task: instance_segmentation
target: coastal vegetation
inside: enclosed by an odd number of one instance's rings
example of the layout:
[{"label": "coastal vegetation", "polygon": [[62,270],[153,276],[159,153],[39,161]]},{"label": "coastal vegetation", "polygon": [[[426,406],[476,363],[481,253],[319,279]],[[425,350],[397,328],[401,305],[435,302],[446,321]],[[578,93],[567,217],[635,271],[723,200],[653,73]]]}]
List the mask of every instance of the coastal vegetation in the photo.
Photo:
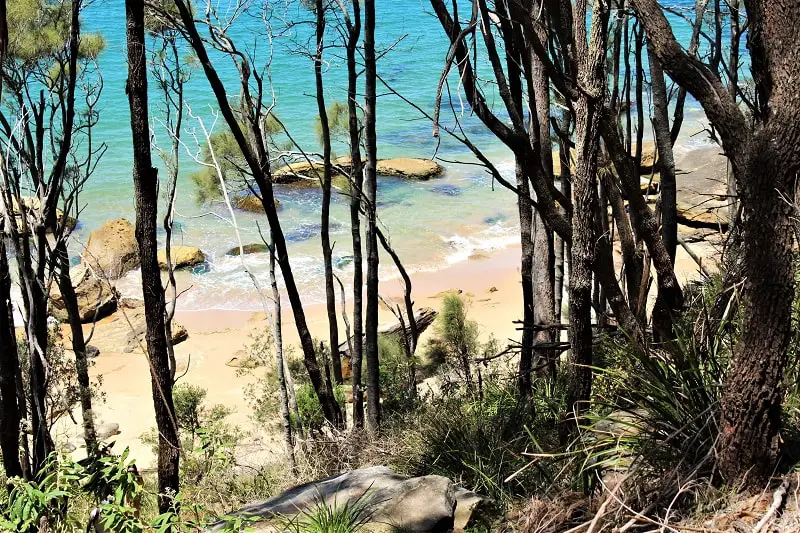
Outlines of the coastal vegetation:
[{"label": "coastal vegetation", "polygon": [[[121,0],[101,6],[103,17],[124,23],[124,91],[106,95],[109,36],[90,29],[86,16],[98,8],[92,0],[0,0],[0,530],[21,532],[78,531],[474,531],[568,532],[631,531],[797,531],[800,527],[800,437],[798,247],[800,8],[796,2],[704,0],[672,6],[652,0],[432,0],[416,13],[430,24],[421,46],[443,51],[426,68],[431,99],[417,102],[397,87],[403,70],[383,68],[392,57],[412,53],[380,32],[398,14],[376,1]],[[416,240],[416,253],[440,260],[429,270],[409,258],[394,211],[420,235],[433,218],[408,200],[408,190],[437,195],[444,228],[473,224],[477,212],[494,232],[513,219],[513,254],[474,246],[462,261],[475,266],[461,277],[432,241]],[[101,127],[116,100],[128,105],[124,136],[127,211],[102,224],[94,189],[109,185],[98,169],[118,142]],[[185,303],[227,268],[255,304],[245,320],[233,311],[211,315],[204,327]],[[383,154],[387,100],[403,106],[434,140],[431,154],[404,140],[402,154]],[[282,107],[275,62],[288,60],[306,104]],[[480,191],[475,203],[504,202],[501,213],[449,209],[446,199],[461,196],[468,180]],[[214,285],[205,296],[217,310],[234,308],[232,292]],[[197,246],[199,218],[214,218],[212,251]],[[688,132],[687,113],[699,115],[701,132]],[[295,114],[309,119],[306,133],[296,131]],[[187,216],[183,196],[199,210]],[[141,435],[125,433],[145,419]],[[699,134],[705,147],[688,145]]]}]

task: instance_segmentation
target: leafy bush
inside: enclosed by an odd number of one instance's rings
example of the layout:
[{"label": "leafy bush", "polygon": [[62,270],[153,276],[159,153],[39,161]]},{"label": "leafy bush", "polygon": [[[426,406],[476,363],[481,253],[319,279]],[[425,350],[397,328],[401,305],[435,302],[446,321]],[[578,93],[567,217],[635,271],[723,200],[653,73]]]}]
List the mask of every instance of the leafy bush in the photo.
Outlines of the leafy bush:
[{"label": "leafy bush", "polygon": [[410,360],[406,357],[404,349],[397,336],[378,335],[378,348],[380,364],[380,384],[382,400],[382,409],[384,413],[389,414],[405,412],[415,407],[416,401],[416,383],[411,383],[410,370],[415,361]]},{"label": "leafy bush", "polygon": [[178,427],[196,436],[201,428],[210,426],[220,422],[231,413],[231,409],[221,404],[217,404],[208,409],[204,404],[208,392],[201,387],[189,384],[178,384],[173,391],[173,399]]},{"label": "leafy bush", "polygon": [[559,418],[557,409],[544,400],[534,409],[533,404],[518,399],[513,379],[506,382],[492,379],[484,383],[483,397],[459,394],[438,398],[422,407],[412,419],[405,421],[403,433],[407,442],[406,456],[400,459],[402,470],[414,475],[437,474],[448,477],[470,489],[500,501],[541,490],[551,484],[550,474],[540,465],[530,468],[530,460],[524,453],[538,450],[539,446],[549,447],[555,440],[555,421]]},{"label": "leafy bush", "polygon": [[[308,383],[304,383],[296,390],[296,397],[298,412],[301,418],[302,425],[305,429],[310,431],[319,430],[326,425],[326,421],[319,400],[312,385]],[[335,400],[342,406],[344,403],[344,386],[333,386]]]}]

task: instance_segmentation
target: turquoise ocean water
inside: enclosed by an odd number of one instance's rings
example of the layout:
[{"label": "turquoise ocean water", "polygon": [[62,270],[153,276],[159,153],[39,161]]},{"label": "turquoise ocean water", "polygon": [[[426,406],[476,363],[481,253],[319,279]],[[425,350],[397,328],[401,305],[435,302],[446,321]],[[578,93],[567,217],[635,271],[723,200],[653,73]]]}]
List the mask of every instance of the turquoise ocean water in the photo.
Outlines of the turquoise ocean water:
[{"label": "turquoise ocean water", "polygon": [[[516,209],[513,195],[492,181],[480,167],[451,161],[472,162],[464,148],[446,137],[433,139],[431,123],[414,109],[379,86],[378,113],[378,157],[442,157],[446,172],[443,177],[427,182],[410,182],[390,177],[379,177],[379,218],[410,271],[436,270],[448,264],[466,260],[473,254],[503,248],[518,241]],[[108,44],[98,60],[104,83],[95,138],[109,147],[81,198],[86,205],[72,247],[77,251],[91,230],[108,220],[123,216],[133,221],[133,196],[128,105],[124,90],[127,73],[125,59],[125,16],[123,0],[97,0],[84,13],[85,31],[102,32]],[[208,266],[183,275],[182,283],[193,287],[179,299],[180,309],[259,309],[259,301],[237,258],[225,257],[225,251],[236,245],[234,229],[213,214],[228,216],[223,203],[198,205],[189,175],[198,169],[189,157],[183,156],[178,189],[176,242],[199,247],[209,255]],[[426,0],[378,0],[377,37],[379,47],[393,47],[379,62],[378,73],[403,95],[431,113],[448,43]],[[305,150],[318,151],[315,129],[316,111],[312,62],[300,53],[314,30],[310,24],[299,24],[288,30],[286,22],[308,20],[309,15],[295,3],[273,7],[269,21],[273,31],[271,77],[276,98],[276,113]],[[321,194],[316,190],[296,190],[277,186],[275,195],[282,202],[281,221],[289,243],[290,257],[305,303],[322,302],[324,295],[319,228]],[[340,275],[345,281],[351,277],[349,217],[346,197],[335,197],[332,208],[332,237]],[[462,112],[466,131],[509,178],[514,174],[509,153],[464,108]],[[269,50],[264,20],[244,14],[233,24],[230,33],[239,46],[257,50],[263,60]],[[325,75],[328,102],[346,100],[346,74],[341,47],[332,46],[326,51],[328,63]],[[186,101],[209,122],[215,102],[202,71],[196,71],[187,87]],[[682,144],[687,148],[705,140],[689,135],[699,131],[703,113],[690,101]],[[265,228],[266,217],[236,212],[245,243],[259,241],[256,223]],[[232,65],[220,56],[214,62],[234,96],[238,82]],[[257,254],[246,257],[249,266],[266,282],[267,255]],[[124,294],[137,295],[139,282],[136,271],[118,283]],[[687,43],[688,27],[674,19],[677,37]],[[157,94],[151,87],[151,119],[159,116]],[[385,257],[380,275],[385,279],[396,274]],[[169,139],[155,126],[156,136],[166,146]],[[341,143],[333,148],[339,155],[347,154],[347,147]],[[225,1],[214,2],[223,14]],[[336,35],[333,23],[328,35]]]}]

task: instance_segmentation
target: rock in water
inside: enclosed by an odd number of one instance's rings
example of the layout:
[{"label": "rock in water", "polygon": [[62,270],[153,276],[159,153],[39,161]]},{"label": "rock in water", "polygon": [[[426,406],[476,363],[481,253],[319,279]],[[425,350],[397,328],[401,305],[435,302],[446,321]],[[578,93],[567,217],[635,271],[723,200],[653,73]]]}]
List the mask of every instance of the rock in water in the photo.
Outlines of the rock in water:
[{"label": "rock in water", "polygon": [[[116,311],[119,295],[115,288],[106,280],[98,277],[85,265],[80,265],[70,270],[70,276],[77,296],[80,319],[82,323],[87,323],[104,317]],[[58,286],[54,282],[51,292],[51,308],[53,315],[64,323],[68,318],[64,302]]]},{"label": "rock in water", "polygon": [[226,252],[226,255],[233,256],[238,256],[242,251],[244,255],[247,255],[257,253],[268,253],[269,249],[268,246],[262,243],[252,243],[243,245],[241,250],[238,246],[232,248]]},{"label": "rock in water", "polygon": [[83,261],[87,262],[91,267],[97,269],[110,279],[118,279],[139,265],[139,256],[134,227],[128,220],[121,218],[116,220],[109,221],[99,228],[91,232],[83,254]]},{"label": "rock in water", "polygon": [[379,160],[376,167],[377,173],[383,175],[403,177],[413,179],[426,180],[437,176],[443,173],[443,167],[434,161],[429,159],[399,158]]},{"label": "rock in water", "polygon": [[[234,207],[243,211],[255,213],[264,213],[262,202],[258,197],[252,194],[245,195],[234,196],[232,203]],[[274,199],[274,204],[276,209],[280,209],[280,203],[278,199]]]},{"label": "rock in water", "polygon": [[[206,261],[206,255],[199,248],[190,246],[171,246],[170,253],[172,263],[175,269],[190,268],[203,263]],[[166,250],[164,249],[158,251],[158,262],[161,269],[166,271],[167,267]]]},{"label": "rock in water", "polygon": [[[313,508],[323,501],[328,505],[340,507],[347,505],[365,504],[365,515],[370,519],[366,531],[374,532],[381,531],[440,532],[452,531],[455,525],[462,528],[472,524],[472,512],[484,498],[458,487],[445,477],[433,475],[410,478],[397,474],[382,465],[352,471],[295,487],[266,501],[251,504],[231,514],[265,518],[266,522],[277,515],[291,516]],[[219,531],[225,526],[221,523],[215,526],[214,530]]]}]

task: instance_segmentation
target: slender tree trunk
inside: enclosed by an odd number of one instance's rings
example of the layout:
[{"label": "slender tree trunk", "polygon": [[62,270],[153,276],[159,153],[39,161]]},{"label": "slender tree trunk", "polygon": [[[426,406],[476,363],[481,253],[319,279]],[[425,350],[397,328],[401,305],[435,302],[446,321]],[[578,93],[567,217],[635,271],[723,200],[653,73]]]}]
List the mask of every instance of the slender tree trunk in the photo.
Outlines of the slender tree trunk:
[{"label": "slender tree trunk", "polygon": [[93,456],[97,451],[97,439],[95,431],[91,389],[88,368],[88,361],[82,324],[79,314],[77,297],[70,277],[69,266],[69,255],[64,241],[60,241],[56,252],[59,259],[58,284],[66,310],[71,333],[71,340],[75,361],[83,424],[84,438],[88,455]]},{"label": "slender tree trunk", "polygon": [[517,204],[520,223],[521,260],[520,268],[521,284],[523,299],[523,325],[518,373],[518,389],[521,397],[530,397],[532,390],[532,376],[534,332],[531,326],[535,324],[534,307],[533,267],[534,244],[532,239],[533,233],[533,210],[531,202],[527,175],[520,161],[516,162],[516,185],[519,192],[517,196]]},{"label": "slender tree trunk", "polygon": [[[270,241],[270,280],[274,305],[274,325],[273,340],[275,347],[277,376],[280,394],[280,406],[284,429],[284,438],[293,475],[297,473],[297,467],[294,449],[294,439],[292,429],[286,374],[285,367],[285,360],[283,346],[280,296],[275,271],[275,260],[274,245]],[[300,424],[299,416],[296,423]]]},{"label": "slender tree trunk", "polygon": [[378,258],[376,198],[377,177],[376,173],[377,155],[376,130],[376,63],[374,34],[375,30],[375,0],[365,0],[364,52],[365,70],[365,138],[366,142],[365,193],[367,272],[367,289],[365,346],[367,402],[367,426],[372,431],[378,431],[380,424],[381,416],[378,347]]},{"label": "slender tree trunk", "polygon": [[[533,254],[532,278],[534,295],[534,306],[533,313],[534,323],[538,325],[555,323],[555,264],[554,233],[548,226],[537,210],[533,210],[533,218],[532,222],[533,240],[532,244]],[[550,93],[549,80],[541,60],[537,55],[531,54],[530,68],[537,116],[536,124],[530,125],[531,132],[538,124],[538,134],[532,137],[531,142],[537,142],[542,166],[549,182],[554,183],[552,147],[550,132]],[[550,375],[554,380],[556,375],[555,358],[551,351],[537,351],[537,359],[545,358],[549,363]],[[555,330],[541,330],[536,332],[534,344],[553,342]],[[537,36],[542,42],[546,41],[547,35],[541,28]]]},{"label": "slender tree trunk", "polygon": [[[19,458],[20,416],[17,394],[16,381],[20,371],[13,319],[10,290],[11,284],[9,265],[6,250],[2,224],[0,222],[0,451],[2,455],[5,474],[7,478],[15,477],[22,477],[23,473]],[[0,13],[0,20],[5,20],[4,13]],[[6,2],[2,1],[2,10]]]},{"label": "slender tree trunk", "polygon": [[332,251],[330,239],[330,214],[332,170],[331,165],[331,139],[325,99],[322,68],[325,27],[325,2],[321,0],[316,0],[316,51],[314,59],[316,94],[323,148],[323,173],[321,219],[321,237],[323,254],[327,312],[329,327],[329,340],[334,382],[339,385],[343,383],[340,355],[339,353],[338,320],[336,310],[336,300],[332,261]]},{"label": "slender tree trunk", "polygon": [[356,59],[357,48],[361,30],[360,0],[353,0],[353,21],[350,29],[346,48],[348,79],[348,101],[349,135],[351,164],[350,187],[350,214],[353,251],[353,293],[354,297],[353,316],[353,348],[351,352],[351,374],[353,402],[353,423],[355,428],[364,428],[364,392],[362,386],[363,331],[363,264],[360,219],[363,202],[363,170],[360,145],[361,139],[361,124],[358,116],[357,87],[358,65]]},{"label": "slender tree trunk", "polygon": [[599,144],[599,126],[606,87],[605,64],[605,42],[608,20],[608,11],[600,0],[595,0],[593,4],[590,42],[586,42],[586,22],[588,6],[579,4],[574,8],[577,12],[574,23],[575,41],[581,58],[578,75],[585,90],[574,103],[575,117],[576,169],[573,182],[574,200],[572,259],[569,281],[570,311],[570,325],[569,329],[571,376],[567,393],[568,416],[574,413],[579,415],[590,398],[592,382],[592,351],[591,310],[592,273],[595,258],[596,233],[594,221],[597,204],[597,156]]},{"label": "slender tree trunk", "polygon": [[136,226],[135,232],[140,254],[142,285],[145,308],[147,356],[150,364],[152,391],[158,434],[158,506],[161,513],[167,512],[177,504],[172,499],[179,490],[179,471],[180,445],[172,395],[172,383],[165,328],[165,303],[160,271],[157,259],[157,234],[158,180],[157,169],[152,166],[150,144],[147,91],[147,67],[144,36],[144,4],[135,0],[126,0],[126,30],[128,58],[128,77],[126,89],[129,101],[133,142],[133,178],[135,190]]},{"label": "slender tree trunk", "polygon": [[662,241],[674,265],[677,246],[677,224],[676,198],[677,190],[674,157],[670,135],[667,94],[665,78],[658,58],[652,50],[652,46],[648,44],[648,59],[650,64],[653,109],[652,124],[655,133],[660,175]]}]

